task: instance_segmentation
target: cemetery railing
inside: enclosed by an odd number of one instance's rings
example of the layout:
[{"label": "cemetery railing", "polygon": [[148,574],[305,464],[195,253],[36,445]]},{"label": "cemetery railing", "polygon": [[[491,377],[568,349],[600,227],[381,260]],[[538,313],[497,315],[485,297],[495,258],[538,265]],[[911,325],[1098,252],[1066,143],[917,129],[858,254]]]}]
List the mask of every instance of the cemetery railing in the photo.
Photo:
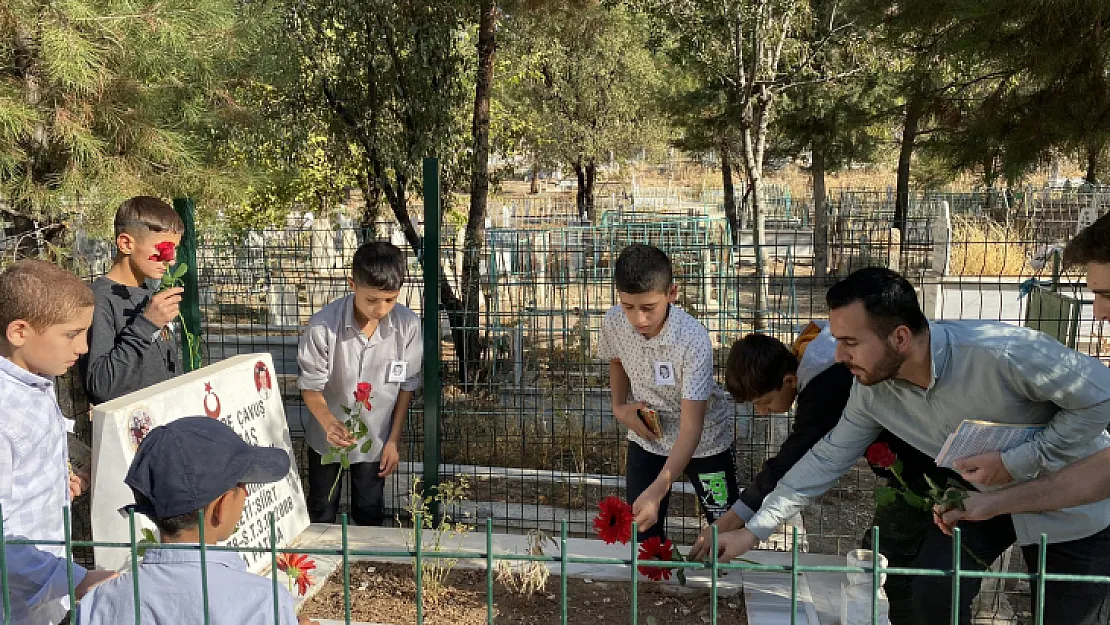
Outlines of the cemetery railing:
[{"label": "cemetery railing", "polygon": [[[568,531],[564,520],[557,543],[559,555],[543,555],[496,553],[494,549],[493,519],[487,519],[485,525],[485,549],[480,552],[425,548],[422,518],[417,515],[413,529],[413,549],[352,549],[348,540],[348,523],[346,515],[341,516],[341,542],[339,548],[276,548],[276,526],[273,514],[269,515],[269,548],[225,547],[204,545],[204,518],[200,511],[200,545],[182,544],[157,545],[158,549],[199,551],[201,564],[197,572],[202,585],[204,624],[210,624],[206,554],[214,552],[265,553],[270,554],[270,575],[273,585],[274,623],[280,625],[278,554],[301,554],[311,556],[339,556],[342,560],[337,570],[342,580],[344,623],[352,623],[351,564],[354,559],[412,558],[415,583],[416,624],[423,625],[425,618],[423,564],[430,560],[470,560],[484,569],[487,623],[495,623],[496,605],[494,582],[497,562],[530,562],[559,566],[560,624],[568,624],[568,594],[569,564],[628,566],[631,594],[628,623],[636,625],[640,622],[638,607],[639,566],[673,569],[709,571],[709,619],[715,625],[719,618],[719,577],[727,571],[747,571],[790,575],[790,625],[799,623],[799,576],[805,573],[868,573],[872,575],[871,590],[872,623],[879,623],[881,577],[896,575],[946,577],[952,581],[951,624],[957,625],[960,599],[960,581],[967,578],[1026,580],[1037,589],[1032,610],[1035,625],[1043,625],[1046,582],[1110,584],[1110,577],[1047,573],[1046,554],[1047,536],[1041,536],[1038,560],[1033,573],[1013,573],[962,569],[962,541],[960,528],[955,529],[952,544],[953,567],[949,569],[925,569],[876,566],[863,568],[847,566],[809,565],[802,564],[796,527],[790,565],[761,565],[751,561],[719,562],[718,557],[718,533],[713,530],[709,560],[705,562],[641,560],[638,556],[635,523],[628,558],[582,557],[569,555],[567,548]],[[131,554],[130,568],[122,572],[131,574],[135,611],[134,624],[141,625],[141,593],[157,593],[159,589],[141,588],[137,573],[140,563],[139,549],[152,547],[137,540],[135,511],[129,512],[130,543],[79,541],[72,539],[69,507],[62,509],[64,540],[9,539],[4,534],[0,515],[0,593],[3,605],[3,625],[18,625],[12,621],[7,550],[12,545],[64,546],[69,565],[68,572],[69,596],[72,606],[77,606],[72,553],[76,547],[101,547],[129,549]],[[872,529],[876,550],[881,546],[878,527]],[[70,618],[73,625],[81,625],[75,608]]]}]

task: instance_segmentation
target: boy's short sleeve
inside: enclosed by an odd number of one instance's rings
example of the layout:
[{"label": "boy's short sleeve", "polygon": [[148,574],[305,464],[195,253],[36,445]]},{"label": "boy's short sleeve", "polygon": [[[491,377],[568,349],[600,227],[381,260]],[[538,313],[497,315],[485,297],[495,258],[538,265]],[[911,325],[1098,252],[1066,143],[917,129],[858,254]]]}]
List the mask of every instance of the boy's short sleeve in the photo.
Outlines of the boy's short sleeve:
[{"label": "boy's short sleeve", "polygon": [[312,323],[300,338],[298,349],[298,362],[300,370],[298,381],[298,386],[301,390],[316,391],[323,391],[328,381],[330,373],[330,357],[329,350],[332,334],[328,327],[322,323]]},{"label": "boy's short sleeve", "polygon": [[400,386],[401,391],[415,392],[421,387],[422,377],[423,339],[421,325],[418,323],[410,330],[412,334],[405,343],[402,359],[409,363],[408,377]]},{"label": "boy's short sleeve", "polygon": [[713,348],[707,334],[703,332],[687,344],[683,357],[682,399],[696,401],[707,401],[711,396],[714,386]]},{"label": "boy's short sleeve", "polygon": [[623,315],[623,311],[618,308],[614,308],[607,313],[603,319],[598,347],[598,358],[606,362],[619,359],[619,355],[615,345],[618,342],[616,321],[620,320],[614,317],[614,312],[618,315]]}]

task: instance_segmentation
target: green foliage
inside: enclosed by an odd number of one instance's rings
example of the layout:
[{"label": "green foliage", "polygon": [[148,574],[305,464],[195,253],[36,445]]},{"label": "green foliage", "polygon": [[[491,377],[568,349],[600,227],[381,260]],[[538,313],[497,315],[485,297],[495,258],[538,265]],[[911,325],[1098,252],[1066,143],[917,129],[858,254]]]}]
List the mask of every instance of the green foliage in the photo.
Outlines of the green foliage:
[{"label": "green foliage", "polygon": [[646,48],[648,31],[645,19],[622,8],[589,2],[579,4],[559,2],[542,11],[523,13],[507,17],[492,109],[494,144],[506,155],[522,155],[537,164],[588,162],[607,163],[611,152],[617,159],[627,158],[646,144],[658,143],[668,134],[654,103],[663,87],[660,63]]},{"label": "green foliage", "polygon": [[16,0],[0,8],[0,108],[0,191],[18,213],[50,218],[72,211],[77,201],[91,210],[86,219],[106,218],[121,199],[140,193],[168,196],[186,194],[197,198],[220,200],[236,196],[240,187],[238,173],[219,160],[212,146],[220,141],[223,127],[239,114],[237,102],[230,96],[248,58],[257,48],[258,27],[266,23],[264,8],[222,0],[74,0],[48,3]]}]

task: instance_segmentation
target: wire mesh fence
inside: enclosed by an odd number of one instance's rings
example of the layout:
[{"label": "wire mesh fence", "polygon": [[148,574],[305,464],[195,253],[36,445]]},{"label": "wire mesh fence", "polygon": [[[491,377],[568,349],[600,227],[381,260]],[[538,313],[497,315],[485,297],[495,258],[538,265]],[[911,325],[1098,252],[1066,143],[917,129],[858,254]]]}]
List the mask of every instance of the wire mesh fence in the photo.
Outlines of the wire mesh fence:
[{"label": "wire mesh fence", "polygon": [[[361,241],[388,238],[406,251],[409,275],[399,301],[423,317],[435,314],[441,322],[441,407],[438,470],[445,479],[464,474],[472,480],[472,495],[452,512],[495,521],[497,531],[565,530],[572,536],[586,535],[598,501],[609,495],[624,496],[625,439],[610,411],[606,363],[596,358],[601,319],[617,301],[611,270],[619,250],[632,241],[658,245],[672,257],[680,305],[710,330],[719,383],[730,343],[757,327],[789,343],[809,320],[828,317],[823,293],[832,280],[862,266],[883,265],[903,271],[917,287],[927,316],[939,319],[992,319],[1044,329],[1080,351],[1105,359],[1109,346],[1093,318],[1080,276],[1060,272],[1053,261],[1084,217],[1102,215],[1110,204],[1106,191],[914,196],[903,229],[894,229],[894,199],[884,191],[844,190],[830,194],[826,272],[817,270],[811,199],[776,196],[771,203],[766,239],[759,246],[750,234],[750,214],[734,240],[714,194],[681,197],[644,192],[625,205],[619,198],[597,226],[579,225],[567,204],[526,205],[487,230],[481,265],[482,305],[476,328],[451,327],[446,309],[425,310],[422,264],[395,227],[383,224],[367,229],[333,227],[322,219],[311,227],[242,232],[203,227],[196,242],[204,365],[242,353],[271,352],[301,468],[307,466],[303,435],[308,414],[297,390],[297,341],[310,315],[346,292],[351,257]],[[841,554],[858,546],[872,519],[875,475],[862,463],[770,542],[772,547]],[[789,433],[790,415],[756,416],[746,404],[732,406],[740,485],[748,483]],[[386,486],[387,515],[405,517],[400,498],[425,468],[423,396],[417,395],[402,438],[402,466]],[[702,521],[691,485],[679,481],[673,489],[668,532],[678,543],[693,541]],[[89,279],[108,270],[111,244],[78,234],[67,263]],[[459,230],[446,226],[441,237],[440,265],[450,289],[459,294],[463,256]],[[80,381],[73,375],[59,381],[60,404],[67,415],[79,417],[78,435],[87,436],[87,407]],[[472,380],[463,377],[454,338],[471,329],[481,336],[480,368]],[[6,260],[30,254],[25,233],[18,244],[0,242]],[[75,509],[74,536],[88,540],[87,510]],[[75,554],[86,563],[91,556],[78,541]],[[762,254],[763,275],[757,274],[757,254]],[[1021,566],[1018,556],[1003,567]]]}]

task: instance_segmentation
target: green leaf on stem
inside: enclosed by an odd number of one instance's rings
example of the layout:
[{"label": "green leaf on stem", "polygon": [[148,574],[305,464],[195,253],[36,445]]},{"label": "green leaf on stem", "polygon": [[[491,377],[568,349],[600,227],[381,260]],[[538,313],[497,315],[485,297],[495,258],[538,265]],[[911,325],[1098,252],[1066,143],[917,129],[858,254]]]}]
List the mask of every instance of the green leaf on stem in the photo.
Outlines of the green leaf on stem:
[{"label": "green leaf on stem", "polygon": [[362,454],[367,454],[372,449],[373,445],[373,440],[371,439],[364,442],[360,450]]},{"label": "green leaf on stem", "polygon": [[342,469],[346,470],[350,468],[350,459],[345,453],[341,458],[341,463]]}]

